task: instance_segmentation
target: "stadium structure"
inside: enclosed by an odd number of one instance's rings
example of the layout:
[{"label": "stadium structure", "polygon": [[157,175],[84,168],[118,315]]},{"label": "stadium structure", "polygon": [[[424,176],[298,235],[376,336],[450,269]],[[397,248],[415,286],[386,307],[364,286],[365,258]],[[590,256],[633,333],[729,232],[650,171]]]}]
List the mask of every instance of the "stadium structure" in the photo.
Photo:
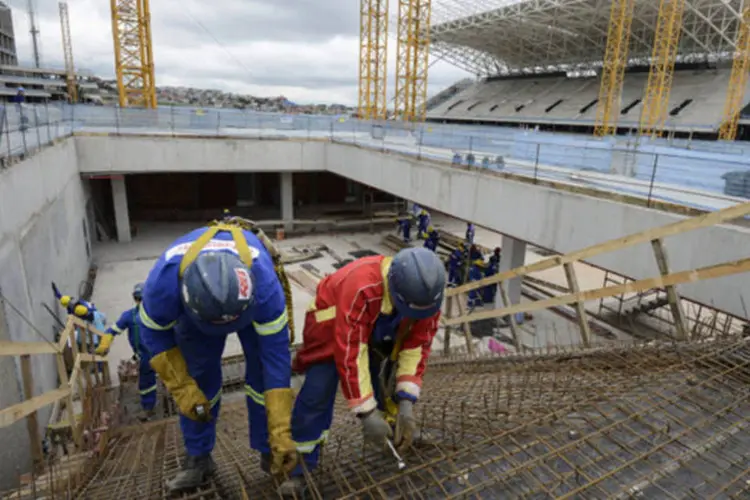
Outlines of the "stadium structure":
[{"label": "stadium structure", "polygon": [[[292,291],[286,305],[292,355],[304,338],[303,326],[321,279],[363,256],[392,255],[407,247],[428,245],[392,231],[428,215],[439,240],[433,250],[452,272],[415,413],[420,439],[404,453],[363,447],[361,424],[340,396],[315,471],[304,466],[304,499],[750,499],[750,255],[750,165],[742,140],[750,44],[750,5],[732,0],[361,0],[358,116],[308,116],[158,105],[149,0],[111,0],[118,106],[60,106],[72,116],[53,121],[28,104],[42,120],[10,122],[0,139],[0,493],[2,499],[276,499],[281,478],[264,472],[260,453],[249,447],[246,403],[264,401],[247,380],[260,359],[247,357],[237,337],[229,334],[222,360],[221,406],[212,451],[217,470],[199,488],[173,496],[165,483],[181,469],[185,453],[177,406],[161,380],[142,391],[138,365],[124,335],[118,335],[107,352],[92,348],[104,334],[84,317],[66,313],[57,288],[88,302],[112,319],[133,311],[133,285],[144,280],[161,254],[181,236],[214,218],[266,232],[277,271]],[[474,74],[427,99],[428,68],[438,57]],[[60,7],[67,65],[54,84],[80,103],[66,8]],[[664,135],[696,137],[689,150],[655,138]],[[389,89],[388,45],[396,43],[395,87]],[[143,415],[140,394],[156,394],[156,406]],[[731,194],[717,187],[727,175],[741,180]],[[382,372],[369,383],[384,390],[393,381]],[[545,130],[497,134],[500,126]],[[618,134],[635,135],[644,142],[617,139]],[[634,175],[610,167],[629,163]],[[648,156],[627,162],[632,152]]]}]

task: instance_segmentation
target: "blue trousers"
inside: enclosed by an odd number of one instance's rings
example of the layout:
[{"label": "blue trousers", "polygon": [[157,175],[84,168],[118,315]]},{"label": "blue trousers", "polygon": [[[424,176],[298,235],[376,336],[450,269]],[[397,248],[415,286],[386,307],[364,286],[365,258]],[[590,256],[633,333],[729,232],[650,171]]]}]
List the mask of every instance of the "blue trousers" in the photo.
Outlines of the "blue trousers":
[{"label": "blue trousers", "polygon": [[141,407],[145,410],[149,410],[153,409],[156,403],[157,395],[156,375],[149,363],[150,359],[147,352],[139,352],[140,359],[139,366],[139,373],[138,386],[140,397]]},{"label": "blue trousers", "polygon": [[[305,373],[305,381],[296,399],[291,421],[292,438],[297,444],[297,450],[302,456],[306,467],[311,470],[318,466],[321,446],[326,442],[333,417],[335,400],[339,382],[339,376],[335,363],[331,361],[310,366]],[[370,349],[370,371],[376,400],[381,411],[385,409],[385,401],[381,394],[378,379],[380,368],[380,362]],[[292,476],[303,476],[303,468],[300,463],[292,472]]]},{"label": "blue trousers", "polygon": [[[216,434],[216,426],[220,408],[222,380],[221,361],[226,341],[226,336],[208,336],[179,324],[175,331],[177,342],[186,360],[189,373],[196,381],[199,387],[211,403],[211,414],[213,418],[210,422],[197,422],[180,414],[180,424],[187,453],[190,457],[209,454],[215,446]],[[242,329],[237,334],[241,343],[246,362],[245,389],[249,428],[250,447],[262,453],[269,453],[267,420],[263,396],[264,388],[258,336],[253,327]]]}]

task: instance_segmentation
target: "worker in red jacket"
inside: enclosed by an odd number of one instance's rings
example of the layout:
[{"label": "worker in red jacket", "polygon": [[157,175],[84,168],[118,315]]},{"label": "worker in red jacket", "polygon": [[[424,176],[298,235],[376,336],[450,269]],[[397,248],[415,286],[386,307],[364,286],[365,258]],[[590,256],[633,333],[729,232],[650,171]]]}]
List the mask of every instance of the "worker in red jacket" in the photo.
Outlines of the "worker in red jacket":
[{"label": "worker in red jacket", "polygon": [[[351,410],[361,420],[365,442],[383,447],[395,435],[394,443],[403,451],[419,436],[412,408],[420,396],[422,380],[433,339],[437,331],[446,280],[444,267],[435,253],[425,248],[406,248],[393,257],[375,256],[358,259],[323,279],[318,286],[316,297],[306,315],[302,344],[293,363],[293,371],[305,374],[305,380],[296,401],[292,416],[292,437],[309,470],[317,466],[321,445],[325,442],[333,417],[334,402],[339,384]],[[281,485],[279,492],[283,497],[304,494],[303,468],[299,464],[289,479]]]}]

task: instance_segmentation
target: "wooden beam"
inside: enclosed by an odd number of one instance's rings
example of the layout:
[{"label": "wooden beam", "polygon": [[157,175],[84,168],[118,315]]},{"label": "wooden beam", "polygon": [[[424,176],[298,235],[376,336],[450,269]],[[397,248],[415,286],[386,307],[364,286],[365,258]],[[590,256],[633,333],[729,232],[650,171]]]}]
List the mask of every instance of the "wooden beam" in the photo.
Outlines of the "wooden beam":
[{"label": "wooden beam", "polygon": [[693,270],[689,270],[658,277],[640,280],[618,285],[579,292],[534,302],[515,305],[505,308],[475,313],[445,320],[443,325],[449,325],[503,316],[520,312],[526,312],[586,301],[628,293],[635,293],[652,288],[656,288],[708,279],[718,278],[750,271],[750,258],[729,262]]},{"label": "wooden beam", "polygon": [[[678,339],[683,340],[688,340],[690,336],[681,302],[681,299],[674,285],[670,285],[665,287],[667,295],[667,299],[673,316],[677,333]],[[670,272],[667,256],[663,243],[661,239],[655,239],[651,241],[657,265],[662,276],[668,276]]]},{"label": "wooden beam", "polygon": [[70,389],[63,387],[48,392],[4,409],[0,410],[0,428],[9,426],[19,421],[34,412],[60,399],[67,397],[70,393]]},{"label": "wooden beam", "polygon": [[75,343],[74,332],[74,324],[73,319],[75,318],[71,315],[69,315],[66,321],[66,325],[60,335],[58,343],[58,349],[62,352],[67,344],[69,339],[73,336],[73,343]]},{"label": "wooden beam", "polygon": [[[515,347],[517,352],[521,352],[521,346],[520,337],[518,333],[518,329],[516,320],[514,315],[509,315],[509,324]],[[506,282],[502,282],[498,284],[500,296],[504,307],[509,307],[511,304],[505,286]]]},{"label": "wooden beam", "polygon": [[[473,355],[474,353],[474,347],[472,338],[471,327],[469,321],[463,321],[462,327],[466,342],[468,354]],[[458,307],[459,317],[466,317],[464,314],[465,310],[464,301],[465,297],[459,295],[456,299],[456,302]]]},{"label": "wooden beam", "polygon": [[81,328],[90,332],[100,337],[106,336],[106,334],[97,329],[90,323],[84,321],[74,316],[71,316],[73,323]]},{"label": "wooden beam", "polygon": [[[38,470],[44,466],[44,460],[39,433],[37,414],[36,409],[27,415],[27,430],[29,437],[34,469]],[[30,355],[26,354],[21,357],[21,369],[24,397],[26,401],[33,399],[33,375]]]},{"label": "wooden beam", "polygon": [[648,242],[657,239],[711,226],[750,214],[750,201],[718,211],[712,212],[664,226],[653,228],[642,232],[611,240],[560,256],[556,256],[528,265],[502,272],[490,277],[485,278],[446,290],[447,297],[462,293],[488,285],[531,273],[546,270],[566,263],[584,260],[597,255]]},{"label": "wooden beam", "polygon": [[[451,343],[451,331],[454,327],[446,326],[444,329],[444,333],[443,352],[445,356],[450,355]],[[453,305],[454,297],[449,297],[446,302],[446,316],[449,318],[453,316]]]},{"label": "wooden beam", "polygon": [[56,354],[60,352],[55,344],[43,342],[18,342],[2,340],[0,343],[0,356],[24,356],[34,354]]},{"label": "wooden beam", "polygon": [[77,358],[78,364],[82,363],[105,362],[107,361],[107,357],[103,356],[85,353],[79,353]]},{"label": "wooden beam", "polygon": [[[585,303],[577,300],[574,304],[576,310],[582,342],[586,347],[590,346],[591,333],[587,314],[585,310]],[[569,288],[573,294],[579,293],[580,290],[573,263],[565,263],[564,268]]]}]

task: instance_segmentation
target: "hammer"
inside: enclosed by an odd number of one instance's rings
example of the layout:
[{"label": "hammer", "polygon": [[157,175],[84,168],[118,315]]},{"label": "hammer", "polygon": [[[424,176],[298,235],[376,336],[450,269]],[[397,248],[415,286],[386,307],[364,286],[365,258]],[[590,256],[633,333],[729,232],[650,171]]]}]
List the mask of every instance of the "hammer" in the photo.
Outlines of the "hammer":
[{"label": "hammer", "polygon": [[387,444],[391,451],[398,464],[398,470],[403,471],[407,466],[404,460],[399,454],[396,449],[393,443],[390,439],[386,439]]}]

